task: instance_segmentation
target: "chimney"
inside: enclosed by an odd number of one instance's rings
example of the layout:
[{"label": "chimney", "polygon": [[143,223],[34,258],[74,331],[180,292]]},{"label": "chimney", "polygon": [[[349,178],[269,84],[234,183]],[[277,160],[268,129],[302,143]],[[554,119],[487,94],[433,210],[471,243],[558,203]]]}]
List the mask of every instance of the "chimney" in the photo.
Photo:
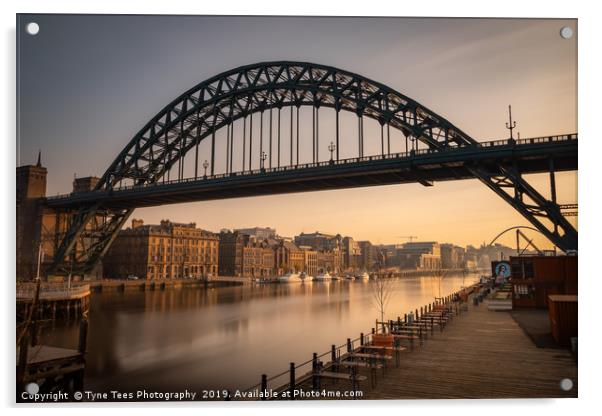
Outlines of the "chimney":
[{"label": "chimney", "polygon": [[143,226],[144,224],[143,220],[141,219],[132,219],[132,229],[135,229]]}]

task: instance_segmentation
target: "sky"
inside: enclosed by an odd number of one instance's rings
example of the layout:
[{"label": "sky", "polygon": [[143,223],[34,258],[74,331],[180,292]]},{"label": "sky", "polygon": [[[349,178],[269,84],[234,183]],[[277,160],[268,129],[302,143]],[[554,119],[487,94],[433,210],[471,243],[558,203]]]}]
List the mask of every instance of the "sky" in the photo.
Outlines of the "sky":
[{"label": "sky", "polygon": [[[342,18],[155,16],[21,15],[18,22],[18,165],[34,163],[40,148],[43,163],[48,169],[48,195],[71,192],[73,176],[101,175],[121,150],[147,121],[183,92],[211,76],[242,65],[264,61],[292,60],[319,63],[351,71],[382,83],[423,104],[477,140],[507,139],[507,107],[510,103],[522,138],[577,132],[577,39],[563,39],[558,32],[567,25],[577,34],[576,20],[498,19]],[[433,188],[412,184],[213,201],[139,209],[132,216],[154,224],[165,218],[181,222],[197,222],[197,226],[210,230],[269,225],[285,236],[316,231],[348,235],[375,243],[405,242],[403,235],[463,245],[488,242],[503,229],[516,225],[530,225],[522,216],[477,180],[438,182]],[[577,202],[577,173],[561,173],[557,177],[559,203]],[[547,175],[531,175],[527,180],[548,197]],[[25,33],[24,26],[32,20],[38,23],[41,31],[34,37]],[[531,232],[535,242],[546,249],[552,246],[545,238]],[[378,132],[368,126],[367,135],[374,145]],[[321,131],[328,131],[332,120],[321,119]],[[502,242],[513,246],[513,237],[509,235]],[[377,146],[368,146],[367,153],[377,153]]]}]

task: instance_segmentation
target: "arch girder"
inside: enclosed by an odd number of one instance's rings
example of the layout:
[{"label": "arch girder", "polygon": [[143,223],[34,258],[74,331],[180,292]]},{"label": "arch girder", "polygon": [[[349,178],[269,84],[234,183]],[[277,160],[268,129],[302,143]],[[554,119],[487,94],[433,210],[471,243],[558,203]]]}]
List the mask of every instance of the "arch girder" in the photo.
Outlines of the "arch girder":
[{"label": "arch girder", "polygon": [[[223,125],[215,118],[234,120],[233,114],[226,116],[222,110],[224,103],[233,104],[240,108],[240,100],[244,100],[246,107],[244,113],[249,114],[275,107],[308,105],[333,107],[362,114],[402,131],[406,136],[413,136],[435,150],[447,147],[452,143],[456,146],[470,145],[475,142],[448,122],[416,102],[386,86],[352,73],[320,65],[295,62],[272,62],[242,67],[214,77],[198,85],[175,100],[149,122],[134,138],[114,162],[97,185],[97,189],[108,188],[121,179],[130,178],[147,183],[153,179],[140,176],[139,161],[148,162],[154,146],[166,137],[178,140],[179,126],[192,124],[189,119],[196,121],[200,128],[205,130],[204,134],[196,135],[200,141],[207,136],[206,130]],[[442,142],[439,138],[444,131],[452,131],[451,139]],[[432,126],[439,130],[438,134],[433,133]],[[282,91],[278,99],[275,95],[277,91]],[[219,114],[211,113],[219,108]]]}]

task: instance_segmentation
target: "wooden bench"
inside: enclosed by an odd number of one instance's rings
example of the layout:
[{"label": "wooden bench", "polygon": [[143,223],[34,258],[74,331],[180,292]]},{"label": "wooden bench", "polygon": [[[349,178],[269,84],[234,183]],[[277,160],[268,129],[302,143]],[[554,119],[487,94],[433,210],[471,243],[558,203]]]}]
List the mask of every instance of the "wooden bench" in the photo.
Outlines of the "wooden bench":
[{"label": "wooden bench", "polygon": [[377,354],[363,353],[359,353],[353,352],[348,354],[350,355],[348,356],[361,358],[378,359],[383,360],[387,359],[391,359],[394,358],[390,355]]},{"label": "wooden bench", "polygon": [[366,376],[359,375],[355,375],[355,376],[351,374],[341,373],[326,371],[322,371],[316,374],[319,377],[323,377],[333,379],[337,379],[353,381],[354,378],[357,381],[363,381],[368,380]]},{"label": "wooden bench", "polygon": [[414,348],[414,341],[416,340],[420,340],[420,337],[416,335],[409,335],[405,333],[400,334],[396,332],[393,332],[392,334],[395,340],[408,340],[410,345],[410,348],[413,352]]},{"label": "wooden bench", "polygon": [[371,382],[372,386],[376,386],[376,373],[377,369],[383,369],[383,375],[385,367],[383,364],[364,362],[366,361],[352,361],[342,360],[333,365],[336,366],[349,367],[353,369],[362,368],[366,368],[370,370],[371,376]]},{"label": "wooden bench", "polygon": [[372,350],[387,352],[395,352],[396,361],[396,365],[398,368],[400,360],[399,353],[403,351],[407,350],[407,348],[399,346],[395,347],[395,346],[370,345],[369,345],[363,345],[361,348]]},{"label": "wooden bench", "polygon": [[320,381],[321,377],[336,380],[346,380],[351,382],[352,388],[354,390],[359,390],[359,381],[363,381],[367,380],[367,376],[358,375],[354,373],[350,374],[327,371],[322,370],[314,372],[313,376],[316,377],[317,385],[318,389],[320,389]]}]

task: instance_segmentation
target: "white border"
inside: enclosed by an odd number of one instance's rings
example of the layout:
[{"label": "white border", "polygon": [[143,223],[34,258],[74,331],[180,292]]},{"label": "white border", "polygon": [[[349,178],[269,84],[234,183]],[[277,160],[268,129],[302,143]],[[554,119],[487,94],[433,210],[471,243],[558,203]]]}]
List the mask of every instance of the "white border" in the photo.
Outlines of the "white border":
[{"label": "white border", "polygon": [[[600,210],[598,191],[600,187],[601,138],[596,125],[599,118],[600,75],[602,71],[600,63],[600,13],[596,13],[594,2],[552,1],[530,3],[523,0],[505,0],[492,3],[465,1],[402,1],[398,2],[373,0],[369,2],[306,0],[296,2],[232,0],[226,2],[123,0],[100,0],[96,2],[24,0],[16,4],[2,2],[3,48],[2,82],[5,93],[2,101],[3,157],[0,191],[3,198],[2,210],[5,227],[0,254],[4,272],[1,278],[6,302],[4,318],[5,336],[0,346],[5,367],[1,380],[0,391],[5,406],[11,406],[14,390],[13,348],[9,340],[14,339],[14,235],[15,155],[15,13],[94,13],[117,14],[240,14],[400,16],[483,17],[539,17],[578,18],[579,54],[579,122],[580,148],[579,160],[580,266],[580,316],[581,335],[579,345],[580,367],[578,400],[508,400],[391,402],[283,403],[246,405],[238,403],[180,404],[154,404],[144,413],[163,414],[168,406],[200,414],[217,408],[230,414],[239,414],[250,407],[253,412],[304,414],[319,411],[353,414],[397,412],[458,414],[506,414],[521,410],[531,413],[559,414],[580,413],[601,400],[597,390],[600,374],[597,356],[600,342],[597,301],[601,294],[600,281],[602,277],[596,256],[600,251],[600,225],[596,215]],[[52,406],[43,407],[45,414],[80,412],[103,415],[109,405],[91,407],[74,405],[67,408]],[[141,407],[145,405],[127,405],[127,407]]]}]

